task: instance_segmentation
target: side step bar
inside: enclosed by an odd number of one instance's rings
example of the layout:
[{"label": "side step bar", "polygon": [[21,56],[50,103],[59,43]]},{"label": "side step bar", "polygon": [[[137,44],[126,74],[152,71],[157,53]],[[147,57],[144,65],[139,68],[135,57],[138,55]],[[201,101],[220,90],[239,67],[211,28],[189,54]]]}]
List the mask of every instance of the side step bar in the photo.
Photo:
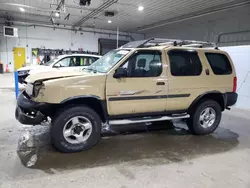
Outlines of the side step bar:
[{"label": "side step bar", "polygon": [[186,114],[182,114],[184,115],[167,116],[150,117],[134,118],[128,119],[112,120],[109,121],[109,125],[119,125],[126,124],[143,123],[149,122],[162,121],[168,120],[181,119],[185,119],[190,117],[190,115]]}]

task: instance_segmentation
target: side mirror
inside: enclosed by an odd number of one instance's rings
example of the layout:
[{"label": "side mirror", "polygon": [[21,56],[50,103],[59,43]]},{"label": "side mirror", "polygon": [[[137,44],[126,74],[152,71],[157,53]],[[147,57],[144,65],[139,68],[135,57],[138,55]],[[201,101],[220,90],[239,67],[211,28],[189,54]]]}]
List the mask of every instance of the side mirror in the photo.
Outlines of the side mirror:
[{"label": "side mirror", "polygon": [[60,63],[56,63],[53,67],[58,68],[62,67]]},{"label": "side mirror", "polygon": [[127,75],[127,70],[124,68],[120,67],[117,69],[116,70],[113,76],[115,78],[117,78],[126,77]]}]

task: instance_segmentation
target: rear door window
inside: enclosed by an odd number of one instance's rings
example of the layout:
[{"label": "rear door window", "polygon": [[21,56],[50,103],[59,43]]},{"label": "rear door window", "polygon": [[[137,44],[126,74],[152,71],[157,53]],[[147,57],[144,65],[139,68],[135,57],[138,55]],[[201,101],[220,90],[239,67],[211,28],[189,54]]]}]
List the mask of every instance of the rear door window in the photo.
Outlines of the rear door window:
[{"label": "rear door window", "polygon": [[168,52],[168,54],[170,61],[170,66],[171,74],[174,76],[196,76],[200,75],[202,71],[202,67],[201,62],[198,55],[196,51],[190,51],[176,50],[172,50]]},{"label": "rear door window", "polygon": [[57,63],[53,66],[60,67],[68,67],[75,66],[76,61],[76,57],[72,56],[68,57],[66,57],[62,59]]},{"label": "rear door window", "polygon": [[99,59],[96,57],[84,56],[80,58],[80,66],[88,66],[95,62],[95,61]]},{"label": "rear door window", "polygon": [[214,74],[219,75],[227,75],[232,73],[232,68],[230,63],[226,55],[217,53],[205,53],[205,54],[212,69],[214,73]]}]

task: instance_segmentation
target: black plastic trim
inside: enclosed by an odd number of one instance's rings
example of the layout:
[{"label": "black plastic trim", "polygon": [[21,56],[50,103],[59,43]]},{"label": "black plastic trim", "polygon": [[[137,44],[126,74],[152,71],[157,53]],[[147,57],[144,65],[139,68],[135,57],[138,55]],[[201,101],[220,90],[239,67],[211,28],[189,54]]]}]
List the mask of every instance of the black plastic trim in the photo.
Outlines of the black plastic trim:
[{"label": "black plastic trim", "polygon": [[95,95],[80,95],[82,96],[77,96],[68,98],[60,102],[61,104],[64,103],[65,103],[72,100],[77,99],[90,98],[94,98],[98,100],[101,100],[100,97],[99,97]]},{"label": "black plastic trim", "polygon": [[63,104],[70,101],[78,99],[83,99],[92,98],[97,100],[100,101],[103,114],[103,116],[100,116],[104,118],[104,121],[108,119],[107,103],[106,100],[101,100],[100,97],[93,95],[83,95],[81,96],[77,96],[68,98],[62,101],[61,104]]},{"label": "black plastic trim", "polygon": [[107,104],[106,100],[101,100],[101,105],[102,107],[104,120],[107,120],[108,119],[108,115]]},{"label": "black plastic trim", "polygon": [[29,125],[33,125],[40,124],[45,118],[45,117],[42,113],[38,111],[34,116],[30,116],[23,112],[23,111],[20,107],[16,107],[15,116],[18,121],[22,124]]},{"label": "black plastic trim", "polygon": [[176,94],[172,95],[166,95],[150,96],[137,96],[123,97],[119,97],[109,98],[109,101],[116,101],[131,100],[141,100],[156,99],[162,99],[166,98],[164,99],[171,98],[177,98],[188,97],[191,95],[189,94]]},{"label": "black plastic trim", "polygon": [[225,109],[226,100],[225,95],[222,93],[218,91],[214,90],[215,91],[209,91],[202,94],[197,97],[191,104],[188,109],[189,109],[189,110],[193,108],[198,101],[203,97],[208,94],[221,94],[223,98],[224,102],[224,107]]},{"label": "black plastic trim", "polygon": [[[30,125],[35,125],[40,123],[44,120],[46,116],[43,113],[43,111],[49,111],[49,107],[52,105],[47,103],[42,103],[36,102],[31,100],[24,90],[18,97],[17,101],[17,105],[15,113],[15,116],[18,121],[23,124]],[[27,112],[33,112],[36,114],[32,115],[28,115]]]},{"label": "black plastic trim", "polygon": [[22,84],[26,81],[24,80],[30,75],[28,74],[26,75],[21,75],[23,76],[18,75],[18,82]]},{"label": "black plastic trim", "polygon": [[234,106],[232,105],[236,104],[238,98],[238,94],[233,92],[228,92],[224,94],[226,97],[226,106],[225,104],[226,107],[230,106]]},{"label": "black plastic trim", "polygon": [[17,101],[17,105],[22,108],[25,109],[33,110],[37,110],[46,106],[50,104],[45,103],[41,103],[37,102],[31,100],[25,92],[22,92],[18,97]]},{"label": "black plastic trim", "polygon": [[191,95],[189,94],[174,94],[172,95],[167,95],[167,98],[177,98],[188,97]]}]

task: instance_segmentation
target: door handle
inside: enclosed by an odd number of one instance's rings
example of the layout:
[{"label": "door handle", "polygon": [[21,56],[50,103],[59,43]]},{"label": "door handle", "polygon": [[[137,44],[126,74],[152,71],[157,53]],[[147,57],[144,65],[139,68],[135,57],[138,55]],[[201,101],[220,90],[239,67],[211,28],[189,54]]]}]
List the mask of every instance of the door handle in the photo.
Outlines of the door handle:
[{"label": "door handle", "polygon": [[205,71],[206,75],[209,75],[210,74],[209,69],[206,69]]},{"label": "door handle", "polygon": [[165,82],[157,82],[156,85],[165,85]]}]

